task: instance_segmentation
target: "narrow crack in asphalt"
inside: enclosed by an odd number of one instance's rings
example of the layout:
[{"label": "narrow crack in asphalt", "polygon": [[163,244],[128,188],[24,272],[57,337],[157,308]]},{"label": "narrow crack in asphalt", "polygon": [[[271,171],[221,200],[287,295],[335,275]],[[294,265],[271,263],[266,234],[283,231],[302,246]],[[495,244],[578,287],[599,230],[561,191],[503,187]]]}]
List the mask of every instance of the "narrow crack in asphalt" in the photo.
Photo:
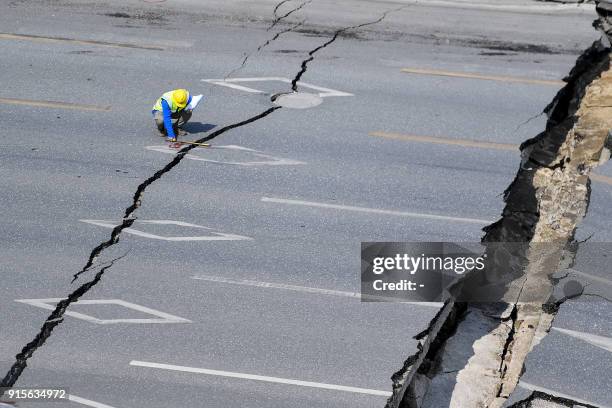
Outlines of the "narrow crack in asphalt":
[{"label": "narrow crack in asphalt", "polygon": [[32,341],[25,346],[20,353],[16,355],[16,360],[5,376],[0,384],[0,397],[4,392],[1,388],[8,388],[13,386],[27,366],[27,361],[37,349],[41,347],[51,335],[54,329],[63,322],[64,315],[71,304],[76,302],[94,286],[100,281],[105,272],[117,262],[128,255],[129,251],[125,254],[110,261],[100,269],[93,279],[85,283],[75,290],[69,296],[58,303],[41,328],[39,332]]},{"label": "narrow crack in asphalt", "polygon": [[532,121],[546,114],[546,113],[544,110],[539,113],[532,116],[527,119],[519,124],[517,126],[514,130],[514,132],[517,132],[518,130]]},{"label": "narrow crack in asphalt", "polygon": [[278,14],[277,13],[279,9],[283,4],[293,1],[294,0],[284,0],[280,2],[274,7],[273,14],[275,18],[278,18]]},{"label": "narrow crack in asphalt", "polygon": [[275,9],[274,14],[276,18],[275,19],[272,23],[267,29],[267,31],[269,31],[273,29],[278,23],[291,15],[296,12],[300,10],[307,5],[311,3],[312,3],[313,0],[305,0],[307,1],[303,1],[300,5],[284,14],[285,15],[279,16],[277,18],[276,12],[278,8]]},{"label": "narrow crack in asphalt", "polygon": [[[97,272],[93,279],[83,284],[64,299],[57,304],[56,308],[45,322],[32,342],[27,344],[15,358],[16,360],[0,384],[0,388],[8,388],[13,386],[27,366],[27,362],[51,335],[54,329],[63,322],[63,317],[68,307],[88,292],[93,287],[100,282],[105,272],[113,266],[115,262],[125,257],[128,253],[111,261]],[[108,240],[101,243],[90,252],[87,262],[81,270],[73,275],[72,284],[82,275],[91,270],[97,258],[108,248],[118,243],[120,236],[124,230],[132,226],[137,219],[134,215],[136,210],[140,208],[143,196],[148,187],[179,164],[190,151],[198,147],[195,143],[180,149],[172,160],[138,186],[133,196],[131,205],[125,209],[123,219],[120,225],[114,227]],[[194,142],[198,144],[205,143],[230,130],[244,126],[264,118],[282,107],[274,106],[254,116],[240,122],[226,126],[204,137],[198,139]],[[347,30],[375,24],[381,21],[391,12],[402,10],[405,6],[385,12],[382,17],[375,21],[345,28],[338,30],[332,39],[309,53],[309,59],[302,63],[301,69],[296,76],[293,83],[297,83],[302,74],[306,71],[306,64],[314,59],[314,55],[319,49],[324,48],[334,42],[340,33]],[[288,1],[283,1],[276,6],[275,13],[280,5]],[[4,395],[0,389],[0,396]]]},{"label": "narrow crack in asphalt", "polygon": [[303,20],[290,27],[278,32],[264,43],[258,46],[256,50],[246,54],[240,66],[237,67],[225,76],[223,80],[226,80],[240,70],[245,67],[248,60],[253,54],[257,54],[271,43],[275,41],[282,35],[291,32],[300,27],[307,21]]},{"label": "narrow crack in asphalt", "polygon": [[309,63],[314,60],[314,55],[318,52],[336,41],[341,34],[347,31],[360,28],[371,25],[378,24],[386,18],[388,14],[397,12],[409,6],[408,4],[397,8],[385,11],[379,18],[373,21],[352,26],[341,28],[335,31],[331,39],[319,46],[308,52],[309,57],[302,62],[300,70],[291,83],[291,88],[293,92],[297,92],[298,84],[297,84],[303,75],[307,71]]}]

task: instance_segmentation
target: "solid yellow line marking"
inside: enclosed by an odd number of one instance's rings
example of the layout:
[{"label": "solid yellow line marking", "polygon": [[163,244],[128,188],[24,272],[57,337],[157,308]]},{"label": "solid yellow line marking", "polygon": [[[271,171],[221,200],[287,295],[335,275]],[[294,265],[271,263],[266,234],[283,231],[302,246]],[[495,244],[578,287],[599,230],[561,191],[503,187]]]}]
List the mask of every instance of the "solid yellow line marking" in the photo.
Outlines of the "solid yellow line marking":
[{"label": "solid yellow line marking", "polygon": [[108,106],[102,106],[82,104],[54,101],[31,100],[10,98],[0,98],[0,103],[6,104],[19,105],[51,108],[68,109],[86,111],[110,111],[112,107]]},{"label": "solid yellow line marking", "polygon": [[0,39],[9,40],[23,40],[39,42],[66,42],[83,45],[90,45],[119,48],[128,48],[162,51],[166,49],[158,46],[140,45],[125,43],[115,43],[103,41],[91,40],[82,40],[60,37],[51,37],[31,35],[4,33],[0,33]]},{"label": "solid yellow line marking", "polygon": [[473,73],[423,69],[413,68],[403,68],[401,72],[414,74],[436,76],[441,76],[472,79],[508,82],[523,83],[556,86],[565,85],[565,82],[560,80],[547,80],[523,78],[518,77],[504,76],[484,75]]},{"label": "solid yellow line marking", "polygon": [[410,135],[375,131],[368,134],[372,136],[398,140],[419,142],[439,144],[450,145],[454,145],[466,147],[471,147],[500,150],[518,151],[520,145],[481,141],[462,139],[456,139],[437,137]]},{"label": "solid yellow line marking", "polygon": [[[510,144],[490,142],[470,140],[466,139],[455,139],[439,137],[423,136],[401,134],[376,131],[368,134],[372,136],[396,140],[427,143],[450,145],[466,147],[471,147],[496,150],[519,151],[519,145],[515,144]],[[612,185],[612,177],[593,173],[591,173],[589,177],[594,181],[610,185]]]}]

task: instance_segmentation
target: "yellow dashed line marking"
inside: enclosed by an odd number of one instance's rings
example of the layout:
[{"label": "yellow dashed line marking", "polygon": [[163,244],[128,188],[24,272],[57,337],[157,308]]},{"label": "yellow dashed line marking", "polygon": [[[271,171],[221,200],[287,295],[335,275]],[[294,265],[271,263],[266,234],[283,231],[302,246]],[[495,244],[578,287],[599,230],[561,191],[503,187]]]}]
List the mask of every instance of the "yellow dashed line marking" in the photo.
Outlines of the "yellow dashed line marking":
[{"label": "yellow dashed line marking", "polygon": [[166,49],[158,46],[141,45],[125,43],[115,43],[103,41],[89,40],[83,40],[59,37],[51,37],[31,35],[4,33],[0,33],[0,39],[7,40],[21,40],[39,42],[65,42],[82,45],[90,45],[107,47],[141,49],[162,51]]},{"label": "yellow dashed line marking", "polygon": [[0,98],[0,103],[4,104],[19,105],[38,107],[53,108],[66,109],[86,111],[110,111],[112,107],[108,106],[102,106],[82,104],[54,101],[31,100],[10,98]]},{"label": "yellow dashed line marking", "polygon": [[390,139],[408,141],[429,143],[449,145],[454,145],[466,147],[472,147],[489,149],[518,151],[520,145],[512,144],[499,143],[462,139],[455,139],[438,137],[422,136],[401,134],[376,131],[368,134],[372,136]]},{"label": "yellow dashed line marking", "polygon": [[448,71],[411,68],[402,68],[401,72],[412,74],[435,76],[441,76],[458,78],[462,78],[484,80],[506,82],[522,83],[542,85],[557,86],[565,85],[565,82],[560,80],[546,80],[525,78],[506,76],[484,75],[473,73]]},{"label": "yellow dashed line marking", "polygon": [[[439,137],[423,136],[376,131],[368,133],[371,136],[389,139],[405,141],[449,145],[456,146],[498,150],[502,150],[518,152],[519,150],[519,145],[515,144],[510,144],[480,141],[465,139],[455,139]],[[591,180],[605,184],[612,185],[612,177],[593,173],[591,173],[590,176]]]}]

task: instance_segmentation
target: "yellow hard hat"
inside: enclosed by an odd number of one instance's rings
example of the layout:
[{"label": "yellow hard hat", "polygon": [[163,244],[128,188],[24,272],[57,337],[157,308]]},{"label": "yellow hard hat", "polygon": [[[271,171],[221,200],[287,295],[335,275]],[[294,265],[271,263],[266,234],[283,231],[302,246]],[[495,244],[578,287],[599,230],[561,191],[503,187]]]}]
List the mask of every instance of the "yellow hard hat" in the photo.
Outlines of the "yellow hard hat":
[{"label": "yellow hard hat", "polygon": [[173,93],[172,97],[174,102],[178,107],[183,108],[187,105],[187,102],[189,98],[189,94],[187,90],[183,89],[178,89],[173,92]]}]

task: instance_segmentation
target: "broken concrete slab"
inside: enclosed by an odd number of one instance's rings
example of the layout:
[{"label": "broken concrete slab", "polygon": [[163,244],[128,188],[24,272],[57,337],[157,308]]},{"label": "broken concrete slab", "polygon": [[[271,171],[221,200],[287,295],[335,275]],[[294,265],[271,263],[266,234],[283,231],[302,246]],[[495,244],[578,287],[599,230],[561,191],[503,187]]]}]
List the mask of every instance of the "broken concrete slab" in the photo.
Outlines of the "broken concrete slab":
[{"label": "broken concrete slab", "polygon": [[[501,302],[507,302],[514,306],[510,317],[473,313],[485,306],[472,302],[465,307],[467,314],[447,313],[446,323],[433,322],[438,328],[447,323],[455,332],[451,335],[445,334],[436,354],[421,359],[422,350],[413,357],[413,366],[407,370],[419,373],[406,380],[411,384],[394,387],[395,391],[408,390],[407,395],[395,395],[389,400],[388,407],[502,407],[513,393],[520,380],[526,357],[536,345],[546,340],[556,309],[542,307],[550,301],[555,285],[553,274],[566,267],[568,253],[577,250],[572,244],[577,227],[587,213],[591,190],[589,174],[609,156],[605,147],[612,124],[612,71],[610,67],[610,50],[601,41],[597,41],[583,53],[566,79],[567,84],[546,108],[548,122],[544,131],[521,145],[522,162],[516,177],[503,196],[506,205],[500,220],[484,229],[487,259],[500,259],[499,263],[490,261],[482,272],[468,274],[450,293],[464,301],[485,290],[492,290]],[[518,406],[534,407],[541,403],[533,396]],[[525,243],[514,247],[499,246],[505,242]],[[539,398],[545,402],[560,403],[551,399]],[[480,319],[475,325],[474,316]]]}]

